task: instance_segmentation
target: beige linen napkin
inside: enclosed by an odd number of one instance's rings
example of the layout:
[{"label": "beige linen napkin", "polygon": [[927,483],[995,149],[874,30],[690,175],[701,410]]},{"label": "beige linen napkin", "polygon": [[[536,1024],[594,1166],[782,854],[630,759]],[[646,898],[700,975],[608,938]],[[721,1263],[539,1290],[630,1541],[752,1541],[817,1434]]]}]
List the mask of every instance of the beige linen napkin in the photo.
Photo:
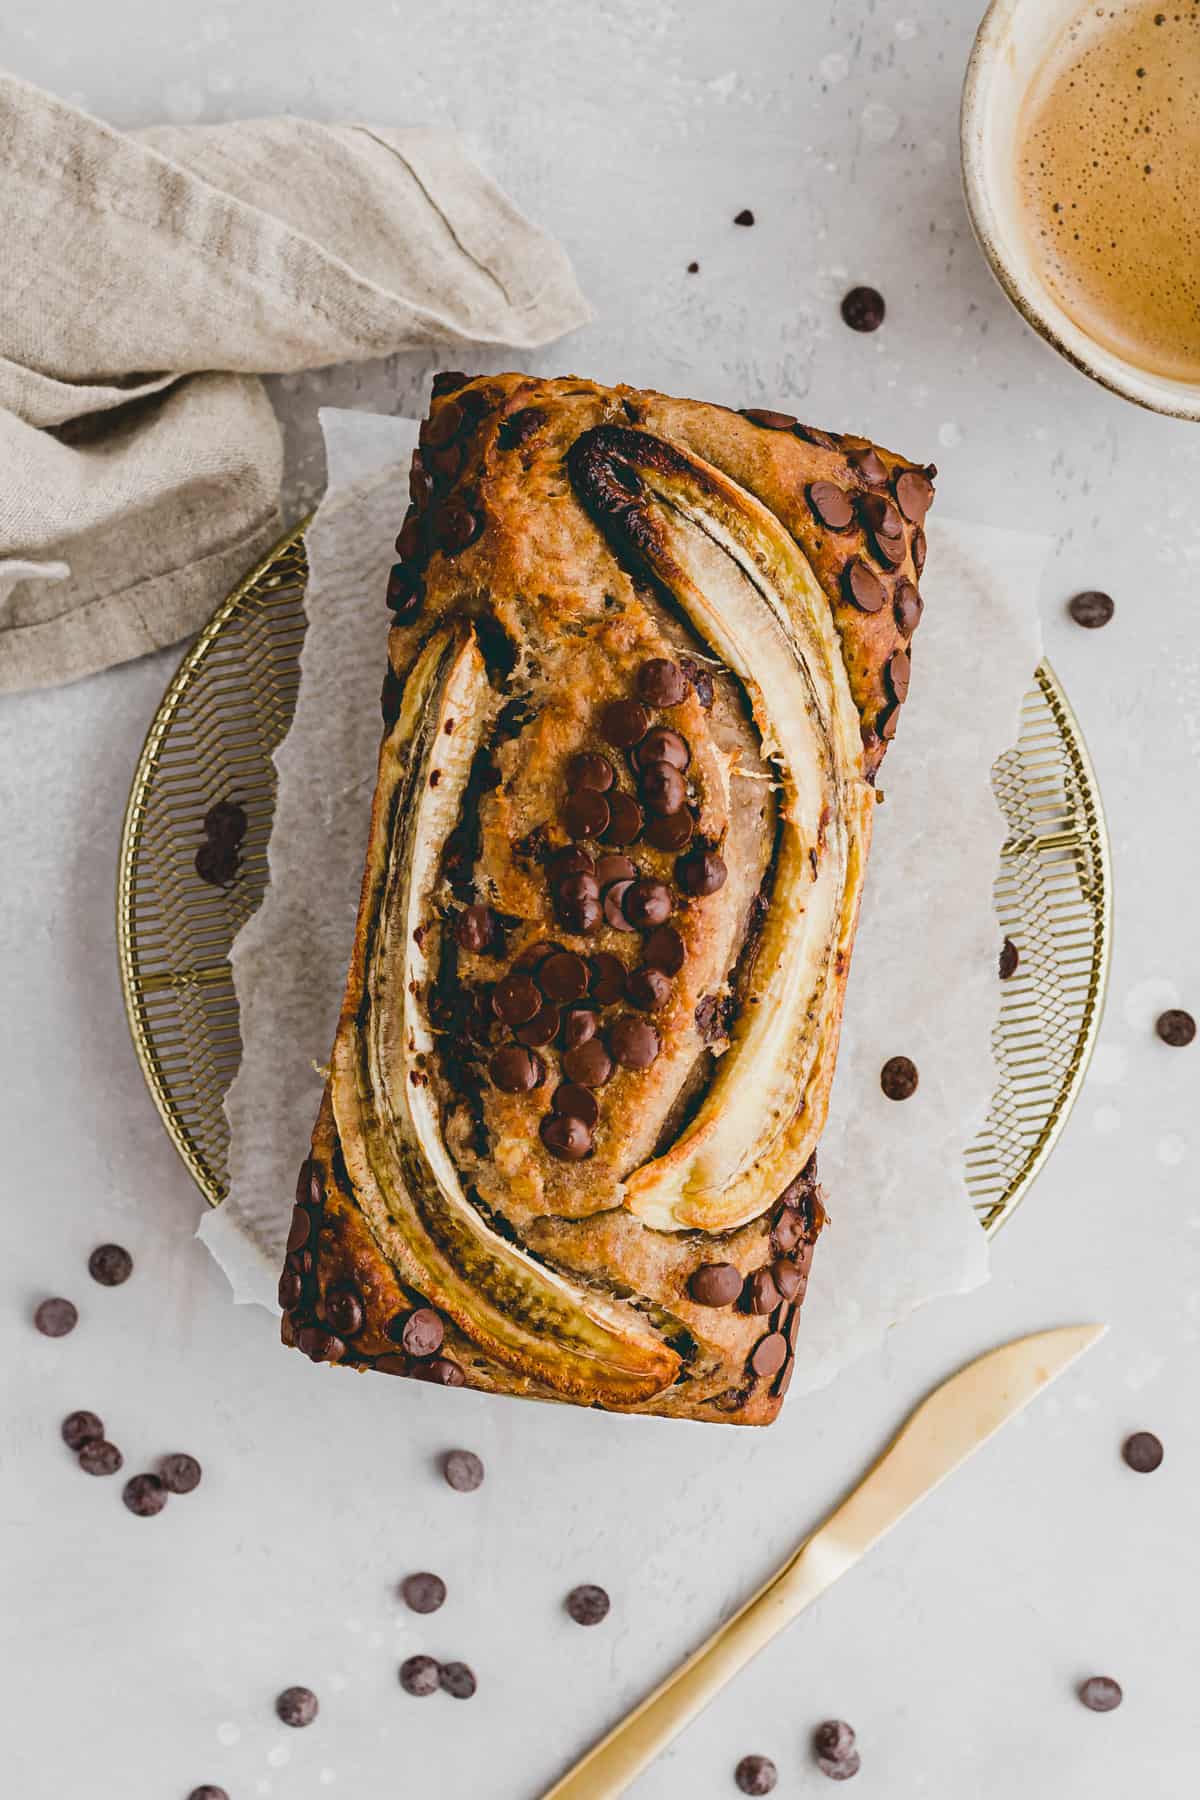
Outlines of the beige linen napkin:
[{"label": "beige linen napkin", "polygon": [[561,247],[529,223],[445,131],[328,125],[288,118],[122,133],[35,87],[0,73],[0,558],[0,691],[55,684],[167,645],[198,627],[219,598],[278,535],[281,439],[258,373],[302,370],[435,344],[532,346],[555,338],[590,316]]}]

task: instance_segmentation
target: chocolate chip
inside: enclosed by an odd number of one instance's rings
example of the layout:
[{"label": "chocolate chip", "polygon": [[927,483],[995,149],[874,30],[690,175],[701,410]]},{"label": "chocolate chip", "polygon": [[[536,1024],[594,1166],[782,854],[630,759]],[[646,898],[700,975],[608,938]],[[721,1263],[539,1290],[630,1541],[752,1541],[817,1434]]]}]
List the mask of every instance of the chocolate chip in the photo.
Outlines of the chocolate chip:
[{"label": "chocolate chip", "polygon": [[95,1476],[108,1476],[118,1472],[123,1465],[122,1455],[117,1447],[103,1438],[86,1440],[79,1452],[79,1465],[85,1472]]},{"label": "chocolate chip", "polygon": [[917,590],[907,579],[903,578],[897,582],[893,599],[893,611],[898,628],[904,636],[910,637],[919,625],[923,609],[923,603]]},{"label": "chocolate chip", "polygon": [[804,1276],[798,1267],[793,1263],[781,1258],[772,1264],[770,1272],[775,1286],[784,1300],[794,1301],[804,1285]]},{"label": "chocolate chip", "polygon": [[927,540],[923,529],[919,527],[913,532],[912,547],[913,565],[919,578],[925,565],[927,549]]},{"label": "chocolate chip", "polygon": [[657,1031],[648,1021],[630,1014],[623,1014],[614,1021],[608,1032],[608,1041],[613,1059],[623,1068],[639,1071],[649,1067],[659,1055],[660,1043]]},{"label": "chocolate chip", "polygon": [[618,748],[630,749],[644,737],[651,723],[650,713],[644,705],[637,701],[621,700],[609,704],[604,711],[601,722],[601,732],[606,741]]},{"label": "chocolate chip", "polygon": [[286,1247],[288,1254],[303,1248],[308,1241],[312,1230],[312,1216],[304,1206],[296,1205],[293,1210]]},{"label": "chocolate chip", "polygon": [[620,853],[609,853],[598,858],[595,867],[595,878],[602,891],[615,882],[635,879],[637,873],[636,866],[630,858]]},{"label": "chocolate chip", "polygon": [[514,1028],[514,1035],[519,1044],[533,1048],[543,1048],[552,1042],[560,1029],[561,1011],[558,1005],[552,1002],[546,1002],[530,1021]]},{"label": "chocolate chip", "polygon": [[442,1468],[445,1480],[452,1489],[459,1492],[475,1491],[482,1484],[485,1472],[482,1460],[473,1452],[457,1449],[447,1453],[443,1459]]},{"label": "chocolate chip", "polygon": [[1078,625],[1090,629],[1105,627],[1112,619],[1115,611],[1115,602],[1109,594],[1095,589],[1076,593],[1068,602],[1067,609],[1071,617]]},{"label": "chocolate chip", "polygon": [[[561,876],[556,883],[557,898],[563,903],[570,905],[587,898],[594,899],[599,896],[599,883],[594,872],[594,865],[589,857],[590,869],[575,871]],[[545,955],[551,954],[552,950],[547,948]]]},{"label": "chocolate chip", "polygon": [[410,509],[395,540],[395,548],[401,560],[405,562],[415,562],[420,560],[423,543],[423,528],[420,516],[414,508]]},{"label": "chocolate chip", "polygon": [[739,1270],[729,1262],[702,1264],[693,1272],[688,1283],[688,1290],[691,1296],[698,1304],[710,1307],[729,1307],[740,1296],[744,1280]]},{"label": "chocolate chip", "polygon": [[586,752],[574,756],[568,766],[567,774],[568,786],[573,791],[584,789],[606,793],[612,786],[616,775],[612,763],[603,755],[593,752]]},{"label": "chocolate chip", "polygon": [[656,657],[648,660],[640,666],[637,678],[637,687],[640,698],[651,706],[661,708],[671,707],[682,702],[686,696],[688,684],[686,678],[677,663],[665,658]]},{"label": "chocolate chip", "polygon": [[296,1340],[298,1348],[313,1361],[335,1363],[340,1361],[345,1351],[345,1342],[335,1335],[310,1325],[299,1332]]},{"label": "chocolate chip", "polygon": [[1160,1439],[1152,1432],[1140,1431],[1128,1437],[1122,1448],[1122,1456],[1130,1469],[1139,1473],[1155,1472],[1163,1462],[1164,1448]]},{"label": "chocolate chip", "polygon": [[1006,937],[1003,942],[998,959],[998,970],[1000,979],[1009,979],[1016,971],[1019,965],[1019,953],[1017,947],[1010,938]]},{"label": "chocolate chip", "polygon": [[627,967],[618,956],[608,952],[601,952],[591,957],[592,979],[591,989],[593,998],[602,1006],[619,1003],[625,997],[627,977]]},{"label": "chocolate chip", "polygon": [[168,1493],[162,1481],[155,1475],[146,1473],[134,1476],[126,1483],[122,1495],[123,1502],[127,1509],[136,1516],[145,1517],[155,1516],[163,1510],[167,1503]]},{"label": "chocolate chip", "polygon": [[530,1049],[515,1044],[502,1046],[489,1060],[489,1074],[494,1085],[504,1093],[521,1094],[534,1091],[545,1077],[545,1067],[541,1059]]},{"label": "chocolate chip", "polygon": [[769,1378],[775,1375],[783,1365],[788,1353],[787,1337],[781,1332],[772,1332],[759,1340],[750,1355],[750,1365],[755,1374],[763,1378]]},{"label": "chocolate chip", "polygon": [[540,966],[537,972],[538,984],[549,999],[565,1002],[582,998],[587,991],[589,978],[588,968],[583,958],[571,952],[560,951],[548,957]]},{"label": "chocolate chip", "polygon": [[814,1751],[816,1755],[835,1762],[847,1760],[856,1750],[856,1733],[846,1722],[838,1720],[827,1720],[815,1729],[813,1740]]},{"label": "chocolate chip", "polygon": [[786,1256],[796,1249],[806,1238],[806,1223],[803,1213],[796,1207],[784,1206],[775,1221],[772,1230],[772,1247],[780,1254]]},{"label": "chocolate chip", "polygon": [[799,422],[793,429],[794,435],[806,442],[831,451],[836,451],[839,447],[837,439],[825,431]]},{"label": "chocolate chip", "polygon": [[685,738],[675,730],[664,726],[652,726],[631,755],[639,770],[645,769],[650,762],[665,761],[681,771],[686,770],[691,760],[690,748]]},{"label": "chocolate chip", "polygon": [[[549,876],[553,882],[558,883],[575,874],[595,875],[595,860],[589,852],[577,845],[572,845],[556,853],[549,864]],[[522,957],[530,953],[523,952]]]},{"label": "chocolate chip", "polygon": [[531,407],[520,410],[510,415],[500,424],[497,434],[497,444],[502,451],[519,448],[538,430],[547,416],[541,409]]},{"label": "chocolate chip", "polygon": [[765,429],[790,431],[794,429],[798,422],[794,415],[768,409],[752,408],[742,408],[741,415],[753,423]]},{"label": "chocolate chip", "polygon": [[1119,1707],[1123,1699],[1123,1692],[1118,1682],[1110,1677],[1094,1676],[1082,1682],[1078,1690],[1079,1697],[1084,1706],[1095,1712],[1108,1712]]},{"label": "chocolate chip", "polygon": [[662,925],[650,932],[643,944],[642,957],[644,965],[648,968],[660,970],[668,976],[674,976],[682,969],[685,958],[685,948],[683,940],[678,931],[670,925]]},{"label": "chocolate chip", "polygon": [[560,1160],[572,1162],[584,1159],[593,1148],[592,1132],[582,1119],[572,1114],[551,1113],[543,1116],[539,1125],[539,1134],[544,1145],[551,1154]]},{"label": "chocolate chip", "polygon": [[623,880],[615,883],[606,890],[603,903],[605,918],[612,928],[621,931],[632,932],[635,928],[624,915],[623,908],[625,896],[634,884],[629,880]]},{"label": "chocolate chip", "polygon": [[563,1070],[569,1081],[589,1088],[603,1086],[611,1077],[613,1070],[613,1061],[607,1049],[598,1037],[594,1037],[564,1053],[562,1060]]},{"label": "chocolate chip", "polygon": [[229,1795],[225,1789],[206,1783],[192,1790],[188,1796],[188,1800],[229,1800]]},{"label": "chocolate chip", "polygon": [[570,794],[563,809],[563,817],[566,828],[571,837],[578,839],[599,837],[610,823],[610,803],[606,796],[592,789],[581,788]]},{"label": "chocolate chip", "polygon": [[465,909],[459,916],[455,924],[455,937],[458,944],[463,950],[476,954],[485,953],[496,943],[498,932],[495,914],[489,906],[482,904],[473,904]]},{"label": "chocolate chip", "polygon": [[631,796],[616,790],[608,797],[609,809],[609,819],[607,825],[600,834],[605,843],[630,844],[636,841],[643,827],[643,813],[641,808]]},{"label": "chocolate chip", "polygon": [[532,1018],[542,1005],[542,998],[532,978],[524,971],[512,971],[496,984],[493,994],[493,1008],[501,1022],[511,1025],[520,1024]]},{"label": "chocolate chip", "polygon": [[641,765],[641,793],[646,806],[651,812],[661,816],[675,814],[683,807],[686,800],[686,787],[682,776],[677,768],[665,760],[661,760]]},{"label": "chocolate chip", "polygon": [[466,1382],[465,1374],[458,1363],[447,1357],[438,1357],[430,1360],[419,1362],[410,1369],[413,1378],[427,1383],[451,1387],[463,1387]]},{"label": "chocolate chip", "polygon": [[643,967],[631,973],[628,984],[629,1001],[641,1011],[654,1012],[662,1009],[671,999],[673,988],[672,980],[659,969],[652,967]]},{"label": "chocolate chip", "polygon": [[[648,878],[642,878],[630,885],[624,894],[621,902],[626,919],[636,927],[660,925],[671,915],[672,901],[669,888],[663,882]],[[722,880],[725,873],[722,866]]]},{"label": "chocolate chip", "polygon": [[192,1492],[199,1485],[202,1475],[201,1466],[196,1458],[187,1453],[171,1453],[162,1459],[159,1472],[162,1485],[168,1492],[180,1495]]},{"label": "chocolate chip", "polygon": [[916,1092],[919,1078],[915,1064],[906,1056],[894,1056],[886,1061],[881,1071],[880,1081],[883,1093],[891,1100],[900,1101],[908,1099]]},{"label": "chocolate chip", "polygon": [[464,414],[460,405],[454,400],[446,400],[443,404],[433,409],[421,425],[419,435],[420,444],[436,447],[448,444],[462,428],[464,423]]},{"label": "chocolate chip", "polygon": [[562,901],[559,908],[560,916],[569,930],[582,935],[591,934],[599,928],[603,917],[601,905],[598,899],[590,897],[572,901]]},{"label": "chocolate chip", "polygon": [[454,1698],[467,1699],[475,1694],[477,1685],[475,1675],[468,1665],[460,1661],[452,1661],[441,1665],[439,1671],[439,1682],[442,1689]]},{"label": "chocolate chip", "polygon": [[877,290],[867,286],[858,286],[848,291],[841,302],[841,315],[845,323],[853,330],[866,333],[875,331],[883,322],[886,309],[883,297]]},{"label": "chocolate chip", "polygon": [[780,1301],[780,1294],[769,1268],[760,1268],[747,1278],[744,1295],[746,1310],[757,1315],[766,1315],[773,1311]]},{"label": "chocolate chip", "polygon": [[749,208],[744,208],[735,215],[733,221],[736,225],[744,227],[752,227],[755,223],[755,217],[753,212]]},{"label": "chocolate chip", "polygon": [[894,702],[883,709],[877,717],[876,723],[878,734],[883,741],[890,742],[895,736],[899,720],[900,706],[899,702]]},{"label": "chocolate chip", "polygon": [[112,1287],[123,1284],[132,1273],[133,1261],[128,1251],[116,1244],[103,1244],[92,1252],[88,1262],[89,1273],[95,1281],[102,1285]]},{"label": "chocolate chip", "polygon": [[445,1602],[447,1591],[444,1581],[438,1575],[425,1571],[407,1575],[400,1585],[400,1593],[409,1609],[419,1614],[428,1615],[438,1610]]},{"label": "chocolate chip", "polygon": [[832,482],[822,480],[811,483],[808,489],[808,497],[811,508],[819,520],[831,530],[840,531],[848,529],[853,522],[853,510],[850,499],[845,491]]},{"label": "chocolate chip", "polygon": [[402,622],[419,610],[422,597],[421,582],[413,566],[405,563],[396,563],[390,568],[385,595],[386,604],[397,616],[397,621]]},{"label": "chocolate chip", "polygon": [[248,823],[246,811],[240,804],[225,799],[214,804],[204,816],[203,829],[209,838],[217,842],[240,845],[246,834]]},{"label": "chocolate chip", "polygon": [[1193,1041],[1196,1035],[1196,1026],[1194,1018],[1187,1011],[1180,1009],[1169,1009],[1161,1014],[1156,1021],[1155,1029],[1160,1039],[1166,1044],[1172,1047],[1185,1047]]},{"label": "chocolate chip", "polygon": [[326,1296],[323,1309],[325,1319],[335,1332],[344,1337],[353,1336],[361,1329],[364,1321],[364,1308],[361,1296],[351,1284],[345,1283],[330,1290]]},{"label": "chocolate chip", "polygon": [[868,444],[854,446],[847,452],[849,462],[869,486],[885,486],[888,480],[888,470],[874,447]]},{"label": "chocolate chip", "polygon": [[769,1757],[753,1754],[742,1758],[737,1765],[735,1772],[735,1781],[739,1791],[748,1796],[763,1796],[772,1792],[777,1785],[778,1775],[776,1766]]},{"label": "chocolate chip", "polygon": [[564,1047],[568,1050],[574,1049],[587,1042],[595,1036],[598,1028],[598,1019],[595,1012],[587,1008],[575,1008],[566,1014],[562,1026]]},{"label": "chocolate chip", "polygon": [[73,1303],[63,1297],[50,1297],[40,1302],[33,1315],[33,1323],[40,1334],[53,1338],[60,1338],[70,1333],[78,1322],[78,1311]]},{"label": "chocolate chip", "polygon": [[87,1443],[103,1439],[104,1435],[104,1427],[99,1417],[90,1411],[82,1410],[71,1413],[64,1421],[61,1428],[63,1440],[72,1451],[78,1452]]},{"label": "chocolate chip", "polygon": [[599,1106],[593,1094],[587,1089],[575,1083],[560,1084],[553,1097],[552,1104],[554,1112],[564,1117],[577,1119],[590,1131],[594,1129],[599,1117]]},{"label": "chocolate chip", "polygon": [[876,574],[861,559],[854,557],[847,564],[844,575],[844,586],[847,598],[862,611],[869,613],[875,613],[881,610],[886,599],[886,590]]},{"label": "chocolate chip", "polygon": [[430,1307],[418,1307],[406,1317],[400,1330],[400,1342],[407,1353],[414,1358],[421,1359],[435,1356],[441,1350],[444,1340],[444,1323],[437,1311]]},{"label": "chocolate chip", "polygon": [[700,266],[699,261],[693,261],[688,263],[687,267],[687,271],[690,275],[699,272]]},{"label": "chocolate chip", "polygon": [[399,1668],[399,1682],[407,1693],[415,1697],[427,1697],[438,1690],[440,1678],[440,1666],[436,1659],[426,1655],[419,1654],[409,1657]]},{"label": "chocolate chip", "polygon": [[860,509],[864,522],[880,540],[903,540],[903,522],[897,509],[884,494],[870,493],[861,497]]},{"label": "chocolate chip", "polygon": [[914,525],[921,525],[932,501],[934,490],[931,482],[923,472],[915,470],[906,470],[896,479],[895,490],[898,505],[905,518]]},{"label": "chocolate chip", "polygon": [[474,542],[482,530],[482,519],[476,514],[458,497],[452,497],[441,504],[433,518],[433,531],[439,545],[447,555],[457,554]]},{"label": "chocolate chip", "polygon": [[680,657],[679,666],[692,686],[703,709],[710,710],[713,703],[715,690],[711,672],[688,657]]},{"label": "chocolate chip", "polygon": [[651,819],[644,832],[645,841],[655,848],[670,854],[675,854],[686,848],[694,834],[695,822],[690,812],[686,808],[664,816]]},{"label": "chocolate chip", "polygon": [[900,703],[904,701],[909,691],[911,667],[909,655],[904,650],[897,650],[892,653],[886,665],[885,672],[888,684],[895,700]]},{"label": "chocolate chip", "polygon": [[606,1619],[610,1609],[610,1598],[602,1587],[592,1584],[583,1584],[572,1589],[566,1598],[565,1605],[569,1615],[578,1625],[593,1626]]},{"label": "chocolate chip", "polygon": [[723,859],[714,851],[700,847],[690,852],[676,863],[675,873],[680,886],[689,896],[697,898],[707,897],[716,892],[726,883],[727,871]]}]

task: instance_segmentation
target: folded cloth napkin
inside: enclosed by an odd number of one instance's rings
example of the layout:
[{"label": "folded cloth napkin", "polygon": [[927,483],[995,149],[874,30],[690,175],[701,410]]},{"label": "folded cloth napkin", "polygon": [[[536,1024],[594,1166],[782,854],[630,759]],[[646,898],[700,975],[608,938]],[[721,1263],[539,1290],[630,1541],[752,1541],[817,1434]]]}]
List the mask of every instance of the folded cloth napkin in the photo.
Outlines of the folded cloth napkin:
[{"label": "folded cloth napkin", "polygon": [[295,371],[435,344],[532,346],[551,340],[589,317],[563,250],[524,218],[446,131],[326,125],[294,118],[120,132],[31,85],[0,73],[0,230],[5,264],[0,316],[0,691],[56,684],[170,644],[198,627],[222,594],[280,533],[281,434],[257,373]]}]

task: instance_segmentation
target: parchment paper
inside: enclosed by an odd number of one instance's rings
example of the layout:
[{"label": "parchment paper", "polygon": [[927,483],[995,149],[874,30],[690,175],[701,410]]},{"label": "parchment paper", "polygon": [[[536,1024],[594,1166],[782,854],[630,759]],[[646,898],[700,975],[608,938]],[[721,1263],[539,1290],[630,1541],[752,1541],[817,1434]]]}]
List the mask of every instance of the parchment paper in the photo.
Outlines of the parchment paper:
[{"label": "parchment paper", "polygon": [[[989,1039],[998,1007],[998,929],[991,898],[1004,831],[990,785],[991,762],[1015,740],[1019,707],[1041,655],[1036,596],[1049,539],[935,519],[930,523],[924,616],[915,641],[911,697],[880,780],[883,791],[847,997],[840,1060],[818,1162],[832,1220],[816,1251],[793,1389],[819,1387],[921,1303],[979,1285],[987,1276],[986,1244],[963,1185],[963,1154],[985,1116],[995,1079]],[[300,696],[292,728],[277,754],[279,783],[267,895],[235,943],[232,959],[244,1042],[243,1062],[226,1101],[232,1132],[230,1197],[199,1229],[233,1285],[235,1298],[272,1307],[295,1182],[318,1106],[353,935],[380,731],[379,698],[388,621],[383,598],[395,531],[403,513],[415,423],[357,413],[324,412],[330,488],[306,537],[311,568]],[[905,1103],[888,1101],[879,1088],[880,1065],[894,1053],[910,1056],[920,1071],[919,1091]]]}]

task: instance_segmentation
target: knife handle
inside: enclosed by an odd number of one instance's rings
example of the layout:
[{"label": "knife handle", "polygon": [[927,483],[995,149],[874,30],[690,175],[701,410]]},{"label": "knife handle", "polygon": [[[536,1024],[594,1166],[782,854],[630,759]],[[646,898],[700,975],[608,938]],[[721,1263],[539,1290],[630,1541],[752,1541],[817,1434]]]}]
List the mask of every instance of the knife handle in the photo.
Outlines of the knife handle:
[{"label": "knife handle", "polygon": [[835,1539],[823,1527],[722,1627],[588,1753],[545,1795],[544,1800],[614,1800],[701,1710],[772,1639],[831,1584],[855,1558],[839,1553]]}]

